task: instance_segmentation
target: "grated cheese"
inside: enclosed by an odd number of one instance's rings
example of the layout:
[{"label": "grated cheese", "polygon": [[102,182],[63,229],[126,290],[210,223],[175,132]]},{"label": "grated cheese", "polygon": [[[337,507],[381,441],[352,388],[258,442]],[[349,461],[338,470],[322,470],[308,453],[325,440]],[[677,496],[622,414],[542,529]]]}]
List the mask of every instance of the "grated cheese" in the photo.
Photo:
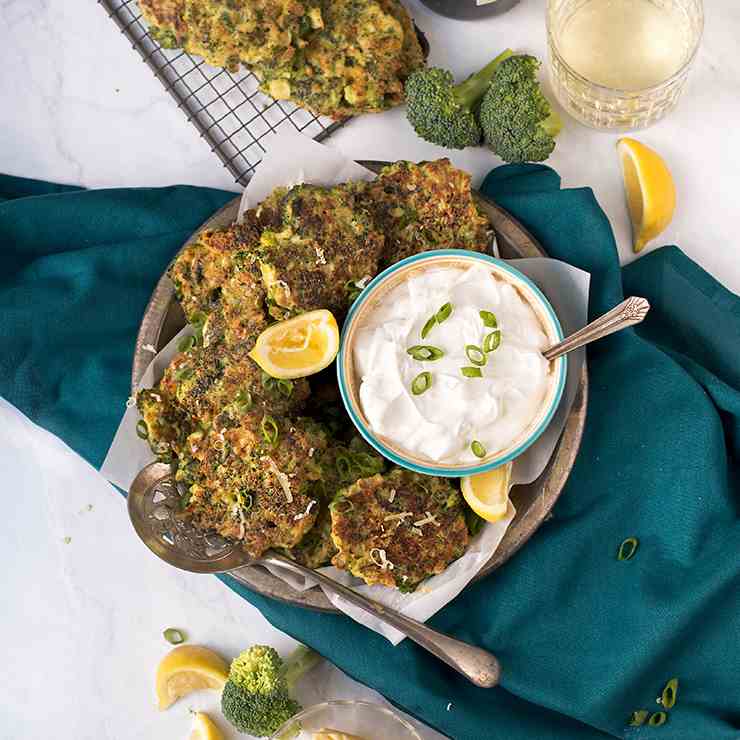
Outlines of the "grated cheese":
[{"label": "grated cheese", "polygon": [[290,483],[287,475],[281,471],[279,469],[272,458],[266,457],[267,461],[271,471],[276,477],[286,496],[286,500],[290,503],[293,501],[293,496],[291,490]]},{"label": "grated cheese", "polygon": [[396,490],[392,488],[389,494],[389,503],[391,503],[394,501],[396,494]]},{"label": "grated cheese", "polygon": [[315,450],[315,448],[311,447],[308,452],[308,456],[309,458],[313,457]]},{"label": "grated cheese", "polygon": [[421,527],[426,524],[430,523],[439,528],[440,524],[434,515],[432,515],[429,511],[425,512],[425,517],[413,523],[415,527]]},{"label": "grated cheese", "polygon": [[317,257],[317,264],[321,264],[323,265],[327,264],[327,263],[323,249],[317,246],[315,250]]},{"label": "grated cheese", "polygon": [[305,512],[297,514],[293,517],[294,521],[298,521],[308,516],[310,512],[312,507],[317,503],[316,500],[311,500],[309,503]]},{"label": "grated cheese", "polygon": [[418,536],[422,536],[423,535],[423,531],[417,527],[416,526],[412,526],[411,528],[411,532],[416,535]]},{"label": "grated cheese", "polygon": [[384,521],[388,521],[399,520],[403,521],[405,518],[413,516],[413,512],[401,512],[403,513],[391,514],[384,517]]}]

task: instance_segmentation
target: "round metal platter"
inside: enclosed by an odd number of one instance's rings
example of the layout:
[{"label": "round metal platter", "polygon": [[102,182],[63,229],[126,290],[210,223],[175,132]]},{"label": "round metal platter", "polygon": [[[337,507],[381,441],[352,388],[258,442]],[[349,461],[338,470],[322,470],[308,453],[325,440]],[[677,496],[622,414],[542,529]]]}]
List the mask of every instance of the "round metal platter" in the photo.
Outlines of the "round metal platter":
[{"label": "round metal platter", "polygon": [[[558,444],[544,472],[531,484],[513,487],[511,494],[517,513],[498,548],[476,579],[483,578],[508,560],[533,534],[548,517],[566,482],[576,458],[585,424],[588,392],[587,368],[584,364],[577,394]],[[143,348],[148,345],[161,349],[185,324],[185,318],[175,298],[172,282],[165,274],[160,278],[143,316],[134,353],[132,371],[132,387],[133,393],[151,359],[151,353]],[[492,201],[474,191],[474,196],[484,212],[488,215],[496,235],[500,256],[506,259],[547,256],[543,249],[529,232],[509,214]],[[241,568],[231,575],[251,589],[263,595],[303,607],[332,612],[336,610],[317,587],[304,592],[298,592],[260,566]],[[209,219],[185,243],[196,241],[201,230],[225,228],[236,220],[240,198],[236,197]],[[362,165],[377,172],[386,163],[362,161]]]}]

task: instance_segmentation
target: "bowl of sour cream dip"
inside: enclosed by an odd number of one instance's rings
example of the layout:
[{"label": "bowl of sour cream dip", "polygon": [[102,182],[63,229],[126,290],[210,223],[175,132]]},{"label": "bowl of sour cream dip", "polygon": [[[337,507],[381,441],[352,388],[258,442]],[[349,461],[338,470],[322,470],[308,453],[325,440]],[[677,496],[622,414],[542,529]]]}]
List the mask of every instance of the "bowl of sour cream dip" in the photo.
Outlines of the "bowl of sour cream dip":
[{"label": "bowl of sour cream dip", "polygon": [[552,419],[563,394],[567,368],[567,357],[546,361],[541,352],[564,338],[561,326],[549,301],[532,281],[504,261],[483,254],[461,250],[438,250],[415,255],[396,263],[375,277],[352,305],[343,328],[337,364],[339,388],[348,413],[361,435],[387,459],[422,474],[458,477],[493,469],[517,457],[536,441]]}]

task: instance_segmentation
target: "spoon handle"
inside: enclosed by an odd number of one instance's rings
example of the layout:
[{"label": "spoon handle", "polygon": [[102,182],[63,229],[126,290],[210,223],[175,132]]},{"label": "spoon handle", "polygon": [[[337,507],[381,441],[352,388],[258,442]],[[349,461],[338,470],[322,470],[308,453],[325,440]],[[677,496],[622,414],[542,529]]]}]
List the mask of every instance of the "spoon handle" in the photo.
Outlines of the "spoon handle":
[{"label": "spoon handle", "polygon": [[414,642],[430,652],[479,687],[488,688],[498,684],[500,675],[500,664],[494,655],[482,649],[458,640],[436,631],[419,622],[364,596],[324,575],[277,553],[271,552],[257,562],[278,566],[318,581],[328,590],[341,597],[353,605],[397,629]]},{"label": "spoon handle", "polygon": [[556,344],[545,350],[542,354],[547,360],[551,361],[573,350],[625,328],[639,323],[644,320],[649,310],[650,306],[646,299],[639,297],[630,297],[606,313]]}]

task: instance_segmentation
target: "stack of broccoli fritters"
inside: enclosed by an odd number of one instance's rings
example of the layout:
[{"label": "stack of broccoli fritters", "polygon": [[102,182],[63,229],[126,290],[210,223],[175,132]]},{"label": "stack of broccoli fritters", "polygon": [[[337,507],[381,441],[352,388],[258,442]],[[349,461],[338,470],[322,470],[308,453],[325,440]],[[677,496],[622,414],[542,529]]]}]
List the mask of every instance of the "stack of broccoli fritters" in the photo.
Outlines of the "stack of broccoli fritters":
[{"label": "stack of broccoli fritters", "polygon": [[211,64],[235,71],[242,62],[260,78],[264,92],[277,99],[289,99],[317,114],[338,118],[363,112],[381,111],[403,103],[403,83],[410,73],[424,64],[424,57],[410,17],[399,0],[215,0],[140,0],[143,15],[149,24],[152,36],[165,48],[180,48],[201,56]]},{"label": "stack of broccoli fritters", "polygon": [[373,276],[385,265],[426,249],[457,247],[485,251],[491,238],[487,220],[478,214],[470,190],[470,178],[445,160],[418,164],[402,162],[384,168],[373,183],[348,183],[330,188],[307,185],[276,189],[258,208],[245,214],[244,222],[219,231],[206,231],[182,250],[168,270],[184,312],[196,330],[167,367],[156,388],[140,391],[136,400],[150,445],[161,460],[176,460],[184,511],[197,526],[239,541],[255,558],[271,547],[282,548],[296,560],[314,568],[332,562],[371,583],[382,583],[409,591],[463,553],[468,539],[459,493],[444,479],[415,475],[397,468],[384,476],[385,462],[367,444],[349,434],[350,424],[340,405],[334,378],[319,374],[313,396],[307,379],[279,380],[268,375],[248,356],[259,334],[273,321],[318,308],[330,308],[340,319],[349,307],[356,284]]}]

